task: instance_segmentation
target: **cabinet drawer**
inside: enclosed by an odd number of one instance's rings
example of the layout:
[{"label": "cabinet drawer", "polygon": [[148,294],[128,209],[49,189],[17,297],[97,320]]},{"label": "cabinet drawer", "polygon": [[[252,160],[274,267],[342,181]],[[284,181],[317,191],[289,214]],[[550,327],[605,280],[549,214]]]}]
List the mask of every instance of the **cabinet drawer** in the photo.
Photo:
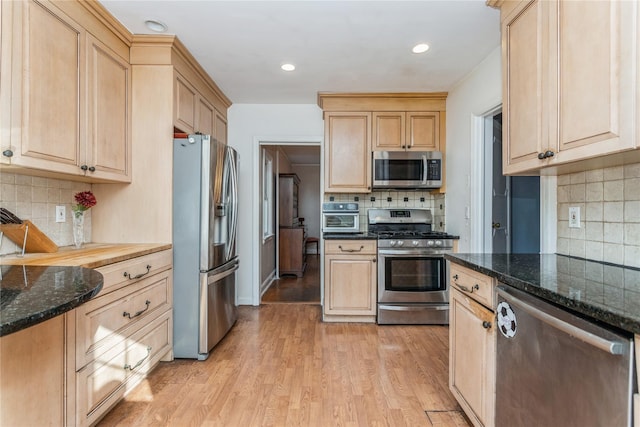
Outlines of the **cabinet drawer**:
[{"label": "cabinet drawer", "polygon": [[325,240],[324,248],[326,254],[352,254],[356,255],[365,254],[376,254],[377,243],[376,240]]},{"label": "cabinet drawer", "polygon": [[104,276],[104,283],[99,295],[103,295],[124,286],[172,267],[172,249],[167,250],[153,253],[132,259],[112,264],[96,269],[99,272]]},{"label": "cabinet drawer", "polygon": [[129,287],[125,287],[101,297],[96,298],[76,308],[76,370],[80,368],[109,349],[121,342],[136,329],[147,323],[160,312],[169,309],[172,305],[172,294],[171,290],[172,270],[168,270],[159,274],[143,280]]},{"label": "cabinet drawer", "polygon": [[494,296],[494,286],[492,278],[457,264],[451,263],[450,272],[450,284],[464,294],[492,309],[495,309]]},{"label": "cabinet drawer", "polygon": [[170,349],[172,340],[172,318],[171,311],[167,311],[159,317],[86,366],[76,374],[76,382],[77,426],[92,424],[96,421],[141,380]]}]

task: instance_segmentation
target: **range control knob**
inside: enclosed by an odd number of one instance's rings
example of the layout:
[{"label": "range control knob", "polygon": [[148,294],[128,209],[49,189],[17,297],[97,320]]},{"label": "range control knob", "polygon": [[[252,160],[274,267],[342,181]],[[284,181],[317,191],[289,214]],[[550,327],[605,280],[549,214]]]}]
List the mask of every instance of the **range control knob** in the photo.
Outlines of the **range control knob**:
[{"label": "range control knob", "polygon": [[427,246],[431,247],[434,246],[434,242],[433,240],[429,240],[426,242]]},{"label": "range control knob", "polygon": [[412,243],[413,246],[415,247],[419,246],[420,242],[417,240],[413,240]]},{"label": "range control knob", "polygon": [[404,241],[400,240],[401,241],[397,241],[397,246],[399,246],[399,247],[404,245]]},{"label": "range control knob", "polygon": [[444,243],[440,240],[436,240],[435,242],[435,246],[442,246],[443,244]]},{"label": "range control knob", "polygon": [[389,244],[391,247],[395,247],[397,243],[395,240],[390,240]]}]

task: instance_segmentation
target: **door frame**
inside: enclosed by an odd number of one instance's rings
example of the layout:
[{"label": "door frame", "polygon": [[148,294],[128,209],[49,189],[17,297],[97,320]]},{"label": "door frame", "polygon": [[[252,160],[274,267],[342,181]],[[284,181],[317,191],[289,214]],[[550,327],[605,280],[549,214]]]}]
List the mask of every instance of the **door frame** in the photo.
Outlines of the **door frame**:
[{"label": "door frame", "polygon": [[[470,221],[469,252],[485,253],[485,232],[486,224],[490,224],[490,210],[487,214],[487,207],[485,201],[490,194],[490,187],[485,186],[486,166],[484,161],[486,146],[486,118],[493,115],[502,110],[502,104],[498,103],[478,113],[473,113],[471,119],[471,174],[469,182],[470,200]],[[557,245],[557,177],[540,175],[540,253],[555,253]]]},{"label": "door frame", "polygon": [[[252,213],[253,217],[252,226],[253,245],[252,252],[252,304],[256,306],[260,305],[261,295],[261,284],[260,270],[261,252],[263,241],[260,231],[260,206],[262,186],[262,174],[258,173],[260,169],[261,155],[261,149],[265,146],[301,145],[316,146],[320,147],[320,187],[318,191],[323,195],[324,181],[323,167],[324,163],[324,136],[254,136],[253,141],[253,170],[257,172],[253,174]],[[276,263],[274,271],[278,274],[278,260],[279,240],[277,232],[278,220],[278,207],[276,203],[276,210],[275,257]],[[323,263],[323,240],[320,239],[319,244],[320,258],[319,262]],[[321,268],[320,284],[323,284],[323,272]],[[321,305],[323,301],[323,286],[321,286]],[[279,173],[279,166],[276,159],[276,173]],[[278,201],[277,183],[275,190],[276,197]]]}]

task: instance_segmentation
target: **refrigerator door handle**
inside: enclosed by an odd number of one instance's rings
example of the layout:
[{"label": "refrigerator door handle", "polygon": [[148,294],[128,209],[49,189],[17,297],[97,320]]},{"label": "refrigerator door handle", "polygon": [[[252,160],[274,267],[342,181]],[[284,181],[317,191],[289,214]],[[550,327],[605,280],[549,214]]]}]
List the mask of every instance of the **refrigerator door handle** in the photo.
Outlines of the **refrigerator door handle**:
[{"label": "refrigerator door handle", "polygon": [[549,325],[594,347],[614,355],[619,355],[624,353],[625,343],[614,341],[607,339],[575,326],[549,314],[542,310],[518,298],[511,293],[505,288],[500,285],[497,289],[498,295],[502,296],[507,302],[520,308],[532,316]]},{"label": "refrigerator door handle", "polygon": [[227,259],[231,257],[234,244],[236,240],[238,215],[237,210],[237,175],[236,164],[233,155],[229,155],[231,186],[231,197],[230,208],[229,210],[231,215],[229,235],[229,243],[227,247]]},{"label": "refrigerator door handle", "polygon": [[236,261],[231,267],[221,272],[212,275],[208,277],[207,281],[207,285],[210,285],[221,280],[237,271],[239,268],[239,263]]}]

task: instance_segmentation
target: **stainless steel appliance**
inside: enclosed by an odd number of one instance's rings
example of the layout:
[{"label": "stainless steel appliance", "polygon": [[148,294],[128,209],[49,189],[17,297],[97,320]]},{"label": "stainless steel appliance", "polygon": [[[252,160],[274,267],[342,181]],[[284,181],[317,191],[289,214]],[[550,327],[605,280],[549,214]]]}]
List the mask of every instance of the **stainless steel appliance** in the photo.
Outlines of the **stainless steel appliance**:
[{"label": "stainless steel appliance", "polygon": [[389,151],[373,151],[373,189],[385,188],[398,189],[429,189],[440,188],[442,185],[442,153],[438,151],[428,151],[424,152],[408,151],[393,152]]},{"label": "stainless steel appliance", "polygon": [[527,294],[504,285],[498,285],[497,334],[496,426],[526,427],[531,426],[560,427],[583,427],[587,426],[628,427],[632,425],[633,364],[633,343],[631,337],[609,330]]},{"label": "stainless steel appliance", "polygon": [[331,202],[322,204],[322,231],[325,233],[357,233],[360,231],[359,222],[359,207],[358,203],[335,203]]},{"label": "stainless steel appliance", "polygon": [[443,254],[452,251],[454,236],[432,230],[432,215],[429,209],[369,209],[368,214],[369,232],[377,234],[378,240],[377,261],[378,265],[377,324],[449,324],[449,290],[447,264]]},{"label": "stainless steel appliance", "polygon": [[174,297],[174,355],[178,358],[189,358],[206,359],[210,350],[218,343],[231,328],[237,319],[235,296],[236,274],[239,262],[236,251],[237,218],[238,158],[236,151],[226,145],[213,140],[207,135],[190,135],[186,138],[174,140],[173,185],[173,227],[174,277],[173,281]]}]

